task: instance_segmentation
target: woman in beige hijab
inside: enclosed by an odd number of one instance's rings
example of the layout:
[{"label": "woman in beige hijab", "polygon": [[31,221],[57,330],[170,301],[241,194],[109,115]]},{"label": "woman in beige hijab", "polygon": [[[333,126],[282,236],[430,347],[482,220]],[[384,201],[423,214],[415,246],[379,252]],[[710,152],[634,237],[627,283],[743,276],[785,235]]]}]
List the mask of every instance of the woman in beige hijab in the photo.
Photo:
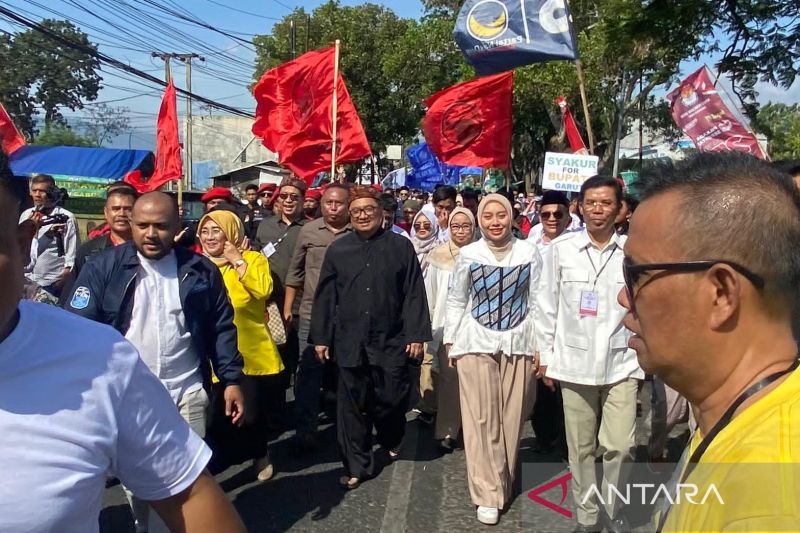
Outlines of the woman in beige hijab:
[{"label": "woman in beige hijab", "polygon": [[478,207],[478,221],[483,239],[462,248],[456,262],[447,298],[443,342],[448,348],[449,363],[457,369],[469,487],[472,500],[477,507],[477,519],[484,524],[497,524],[500,511],[510,501],[523,424],[531,414],[536,392],[535,336],[532,310],[542,263],[537,247],[512,236],[513,212],[509,201],[501,195],[491,193]]},{"label": "woman in beige hijab", "polygon": [[425,284],[432,324],[433,340],[426,345],[426,356],[422,364],[431,359],[433,371],[438,377],[435,384],[436,398],[436,415],[435,438],[441,441],[442,448],[448,452],[452,451],[461,432],[461,415],[459,403],[458,380],[456,370],[448,365],[446,352],[442,342],[448,290],[456,260],[460,253],[461,248],[473,242],[475,231],[475,220],[473,214],[467,209],[458,206],[449,217],[450,240],[434,248],[428,256],[428,267],[424,275]]}]

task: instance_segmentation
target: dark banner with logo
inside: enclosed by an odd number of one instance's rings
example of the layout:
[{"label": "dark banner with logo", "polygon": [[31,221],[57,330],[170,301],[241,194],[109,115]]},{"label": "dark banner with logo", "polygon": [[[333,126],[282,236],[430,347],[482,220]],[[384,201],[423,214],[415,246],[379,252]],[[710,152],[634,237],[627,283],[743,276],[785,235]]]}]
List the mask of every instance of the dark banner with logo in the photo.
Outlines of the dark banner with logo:
[{"label": "dark banner with logo", "polygon": [[480,75],[494,74],[532,63],[555,60],[574,60],[578,57],[575,37],[566,0],[467,0],[460,11],[454,32],[454,38],[464,54]]}]

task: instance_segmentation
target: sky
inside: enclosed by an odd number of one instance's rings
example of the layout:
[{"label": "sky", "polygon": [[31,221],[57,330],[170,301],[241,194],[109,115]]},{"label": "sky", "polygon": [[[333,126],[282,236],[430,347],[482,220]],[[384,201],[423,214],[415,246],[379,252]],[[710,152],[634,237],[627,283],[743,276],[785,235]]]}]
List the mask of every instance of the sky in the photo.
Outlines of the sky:
[{"label": "sky", "polygon": [[[252,113],[256,105],[246,86],[252,81],[255,54],[250,41],[254,35],[270,33],[274,23],[291,12],[296,5],[310,11],[322,4],[322,0],[165,0],[0,0],[1,5],[38,22],[43,18],[67,18],[89,35],[103,53],[160,78],[164,76],[163,62],[151,56],[152,52],[197,53],[205,57],[206,61],[193,63],[192,91],[197,94]],[[96,101],[88,107],[104,101],[111,106],[124,106],[130,110],[132,133],[113,140],[114,147],[152,149],[155,143],[155,123],[163,88],[104,65],[101,72],[103,86]],[[391,9],[401,17],[420,18],[424,12],[420,0],[372,0]],[[800,82],[788,91],[764,84],[759,85],[760,102],[775,101],[795,103],[800,92]],[[158,5],[175,10],[230,35],[225,35],[176,18],[159,11]],[[173,60],[173,75],[178,87],[185,88],[184,65]],[[64,114],[70,123],[78,126],[86,120],[86,112],[65,110]],[[681,68],[681,75],[689,74],[705,62],[712,66],[714,58],[705,58],[699,62],[686,62]],[[195,101],[192,112],[197,115],[220,114],[218,110],[212,110]],[[25,29],[0,18],[0,30],[16,32]],[[185,103],[179,98],[178,107],[179,118],[183,119]],[[341,0],[344,5],[360,5],[364,0]]]}]

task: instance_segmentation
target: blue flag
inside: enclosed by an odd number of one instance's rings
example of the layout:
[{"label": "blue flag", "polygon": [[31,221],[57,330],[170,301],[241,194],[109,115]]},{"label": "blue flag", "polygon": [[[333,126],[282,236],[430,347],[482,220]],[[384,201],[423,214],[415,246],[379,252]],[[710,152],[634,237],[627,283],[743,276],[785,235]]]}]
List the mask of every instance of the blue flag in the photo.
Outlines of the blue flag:
[{"label": "blue flag", "polygon": [[417,189],[432,191],[437,185],[441,184],[457,186],[460,182],[462,174],[482,173],[482,169],[449,165],[442,163],[432,152],[425,142],[407,148],[406,155],[412,168],[412,173],[406,176],[405,185]]},{"label": "blue flag", "polygon": [[466,0],[459,14],[454,31],[454,38],[469,62],[474,66],[479,75],[495,74],[532,63],[554,60],[573,60],[578,58],[576,41],[566,0]]}]

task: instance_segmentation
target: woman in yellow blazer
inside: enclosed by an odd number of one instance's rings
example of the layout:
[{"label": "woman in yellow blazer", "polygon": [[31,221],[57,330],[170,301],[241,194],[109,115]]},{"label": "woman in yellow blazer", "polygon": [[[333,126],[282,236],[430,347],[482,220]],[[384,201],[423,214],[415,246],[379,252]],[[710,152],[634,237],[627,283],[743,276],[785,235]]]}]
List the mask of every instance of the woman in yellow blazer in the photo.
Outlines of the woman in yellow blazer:
[{"label": "woman in yellow blazer", "polygon": [[209,429],[212,435],[210,440],[226,450],[229,461],[235,455],[240,463],[243,459],[254,459],[254,467],[261,482],[272,478],[274,471],[267,449],[268,439],[267,416],[275,404],[274,397],[283,392],[279,375],[284,369],[278,350],[271,337],[264,321],[265,304],[271,294],[273,286],[268,261],[261,253],[247,250],[243,226],[239,216],[231,211],[219,209],[207,213],[198,223],[198,235],[204,254],[219,267],[234,311],[234,323],[237,329],[238,348],[243,357],[245,378],[242,385],[245,396],[245,423],[243,428],[237,428],[215,417]]}]

